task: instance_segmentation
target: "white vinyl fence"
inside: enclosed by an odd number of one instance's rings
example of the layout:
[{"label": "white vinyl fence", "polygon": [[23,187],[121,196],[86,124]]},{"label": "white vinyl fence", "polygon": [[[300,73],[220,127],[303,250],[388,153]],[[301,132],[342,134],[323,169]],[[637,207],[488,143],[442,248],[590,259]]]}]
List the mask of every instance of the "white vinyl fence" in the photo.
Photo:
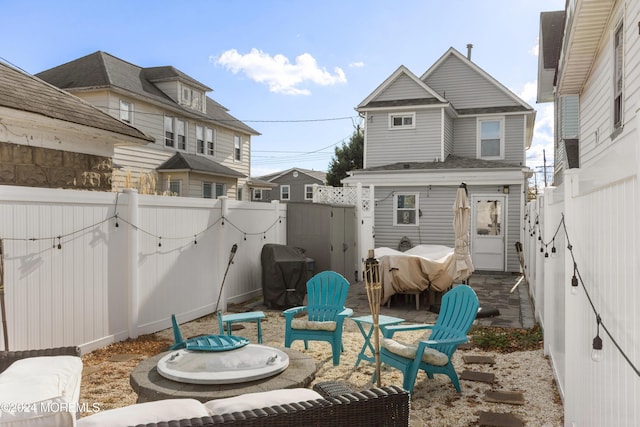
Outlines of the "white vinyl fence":
[{"label": "white vinyl fence", "polygon": [[[216,307],[224,311],[227,303],[246,300],[262,294],[260,253],[265,243],[286,243],[286,207],[276,202],[270,204],[242,202],[222,198],[218,200],[140,195],[133,191],[110,193],[4,186],[0,186],[0,241],[2,252],[0,268],[5,314],[0,344],[4,350],[6,338],[10,350],[76,345],[86,352],[113,342],[170,327],[170,315],[175,313],[180,323],[213,312]],[[229,264],[230,250],[235,243],[238,247],[233,263]],[[221,290],[226,269],[228,273]]]},{"label": "white vinyl fence", "polygon": [[[543,196],[529,204],[526,211],[524,248],[531,295],[535,303],[537,317],[544,329],[544,350],[550,358],[564,404],[566,426],[599,426],[604,425],[635,426],[640,418],[640,337],[640,296],[639,273],[640,255],[638,218],[639,201],[637,135],[621,143],[595,165],[565,171],[563,186],[546,188]],[[603,340],[602,350],[594,352],[593,341],[597,334]],[[608,174],[601,173],[609,168]]]}]

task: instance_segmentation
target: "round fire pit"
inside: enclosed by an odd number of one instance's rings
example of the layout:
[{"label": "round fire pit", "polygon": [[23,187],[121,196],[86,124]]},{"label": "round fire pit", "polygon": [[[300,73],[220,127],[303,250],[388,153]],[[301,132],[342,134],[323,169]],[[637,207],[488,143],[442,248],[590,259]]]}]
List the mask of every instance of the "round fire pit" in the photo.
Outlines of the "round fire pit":
[{"label": "round fire pit", "polygon": [[158,373],[166,378],[179,382],[195,384],[232,384],[252,381],[272,376],[281,372],[289,366],[289,356],[284,352],[276,348],[262,345],[250,344],[243,347],[224,351],[192,351],[184,349],[173,351],[161,358],[157,364]]},{"label": "round fire pit", "polygon": [[130,375],[130,383],[133,389],[138,395],[137,403],[140,403],[164,399],[185,398],[192,398],[204,402],[215,399],[237,396],[241,394],[291,388],[308,387],[315,378],[316,369],[316,362],[312,357],[290,348],[277,348],[289,357],[289,365],[282,371],[269,377],[231,384],[194,384],[175,381],[164,377],[158,372],[157,365],[162,358],[177,351],[171,351],[162,353],[144,360],[137,365]]}]

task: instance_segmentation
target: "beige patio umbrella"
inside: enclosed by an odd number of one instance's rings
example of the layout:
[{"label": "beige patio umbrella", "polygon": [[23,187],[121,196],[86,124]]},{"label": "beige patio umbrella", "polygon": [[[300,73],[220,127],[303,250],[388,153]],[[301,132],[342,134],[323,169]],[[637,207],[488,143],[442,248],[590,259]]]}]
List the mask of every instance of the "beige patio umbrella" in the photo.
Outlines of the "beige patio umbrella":
[{"label": "beige patio umbrella", "polygon": [[470,254],[469,245],[470,236],[469,231],[471,208],[469,203],[466,184],[462,182],[457,191],[456,198],[453,207],[454,216],[453,225],[455,235],[454,256],[455,254],[454,267],[452,274],[453,280],[458,281],[464,281],[470,276],[474,269]]}]

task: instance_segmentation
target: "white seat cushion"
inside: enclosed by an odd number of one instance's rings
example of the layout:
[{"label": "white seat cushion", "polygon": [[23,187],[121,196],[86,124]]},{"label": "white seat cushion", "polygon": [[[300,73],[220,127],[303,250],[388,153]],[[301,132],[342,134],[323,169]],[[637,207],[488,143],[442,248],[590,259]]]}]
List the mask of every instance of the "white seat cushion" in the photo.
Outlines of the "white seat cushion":
[{"label": "white seat cushion", "polygon": [[5,383],[13,383],[19,381],[24,381],[24,377],[45,377],[51,375],[58,377],[60,390],[58,396],[62,397],[69,402],[79,402],[80,385],[82,373],[82,361],[80,357],[63,355],[65,356],[53,356],[31,357],[18,360],[13,363],[4,371],[0,375],[0,384]]},{"label": "white seat cushion", "polygon": [[[408,344],[396,341],[390,338],[382,338],[381,345],[390,352],[409,359],[415,359],[418,345],[416,344]],[[426,347],[422,356],[422,361],[429,364],[437,366],[444,366],[448,363],[449,359],[447,355],[432,348]]]},{"label": "white seat cushion", "polygon": [[296,318],[298,319],[292,319],[291,326],[292,329],[309,330],[314,330],[335,331],[337,326],[335,321],[309,321],[311,320]]},{"label": "white seat cushion", "polygon": [[259,409],[272,406],[318,399],[323,398],[320,394],[310,389],[302,388],[296,388],[292,389],[281,389],[264,392],[253,393],[249,393],[229,398],[212,400],[205,403],[211,414],[219,415],[248,410]]},{"label": "white seat cushion", "polygon": [[0,427],[53,426],[74,426],[78,407],[82,369],[82,360],[76,356],[44,356],[27,358],[16,361],[0,374],[0,402],[6,405],[0,412]]},{"label": "white seat cushion", "polygon": [[114,409],[104,411],[79,419],[77,423],[77,427],[123,427],[141,424],[158,423],[162,421],[167,421],[197,418],[211,415],[206,407],[200,402],[194,399],[167,399],[151,402],[141,403]]}]

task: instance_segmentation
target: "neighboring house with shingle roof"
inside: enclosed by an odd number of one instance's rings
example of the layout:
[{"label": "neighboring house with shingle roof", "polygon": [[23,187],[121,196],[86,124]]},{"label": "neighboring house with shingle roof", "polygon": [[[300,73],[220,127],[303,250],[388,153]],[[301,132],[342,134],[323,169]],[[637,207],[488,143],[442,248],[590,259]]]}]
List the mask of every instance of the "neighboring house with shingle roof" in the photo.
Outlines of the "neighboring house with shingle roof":
[{"label": "neighboring house with shingle roof", "polygon": [[470,232],[472,259],[477,270],[518,271],[520,267],[515,249],[515,242],[521,240],[522,216],[530,170],[525,166],[525,150],[531,145],[535,115],[535,110],[457,50],[450,48],[419,78],[402,65],[355,108],[365,120],[363,169],[353,171],[342,181],[345,186],[360,184],[375,187],[375,246],[397,248],[405,236],[414,244],[455,245],[452,210],[457,187],[466,182],[472,209]]},{"label": "neighboring house with shingle roof", "polygon": [[168,192],[182,196],[197,197],[215,197],[225,195],[233,199],[249,199],[247,181],[250,174],[250,155],[251,137],[260,134],[228,113],[227,109],[206,95],[212,89],[171,66],[165,66],[144,68],[127,62],[100,51],[36,74],[42,79],[83,99],[124,122],[129,124],[154,137],[155,141],[144,146],[116,148],[114,162],[118,168],[114,173],[114,188],[122,188],[127,181],[137,182],[142,174],[157,175],[157,193]]},{"label": "neighboring house with shingle roof", "polygon": [[[282,202],[300,202],[313,200],[313,186],[318,185],[322,186],[326,185],[326,172],[311,170],[300,168],[292,168],[286,170],[262,176],[252,179],[253,183],[253,187],[251,193],[251,200],[256,201],[269,202],[274,200],[278,200]],[[264,183],[271,184],[269,189]]]},{"label": "neighboring house with shingle roof", "polygon": [[114,147],[144,145],[154,140],[134,127],[118,120],[80,99],[16,68],[0,62],[0,184],[52,188],[67,188],[112,191],[112,159],[114,155]]}]

